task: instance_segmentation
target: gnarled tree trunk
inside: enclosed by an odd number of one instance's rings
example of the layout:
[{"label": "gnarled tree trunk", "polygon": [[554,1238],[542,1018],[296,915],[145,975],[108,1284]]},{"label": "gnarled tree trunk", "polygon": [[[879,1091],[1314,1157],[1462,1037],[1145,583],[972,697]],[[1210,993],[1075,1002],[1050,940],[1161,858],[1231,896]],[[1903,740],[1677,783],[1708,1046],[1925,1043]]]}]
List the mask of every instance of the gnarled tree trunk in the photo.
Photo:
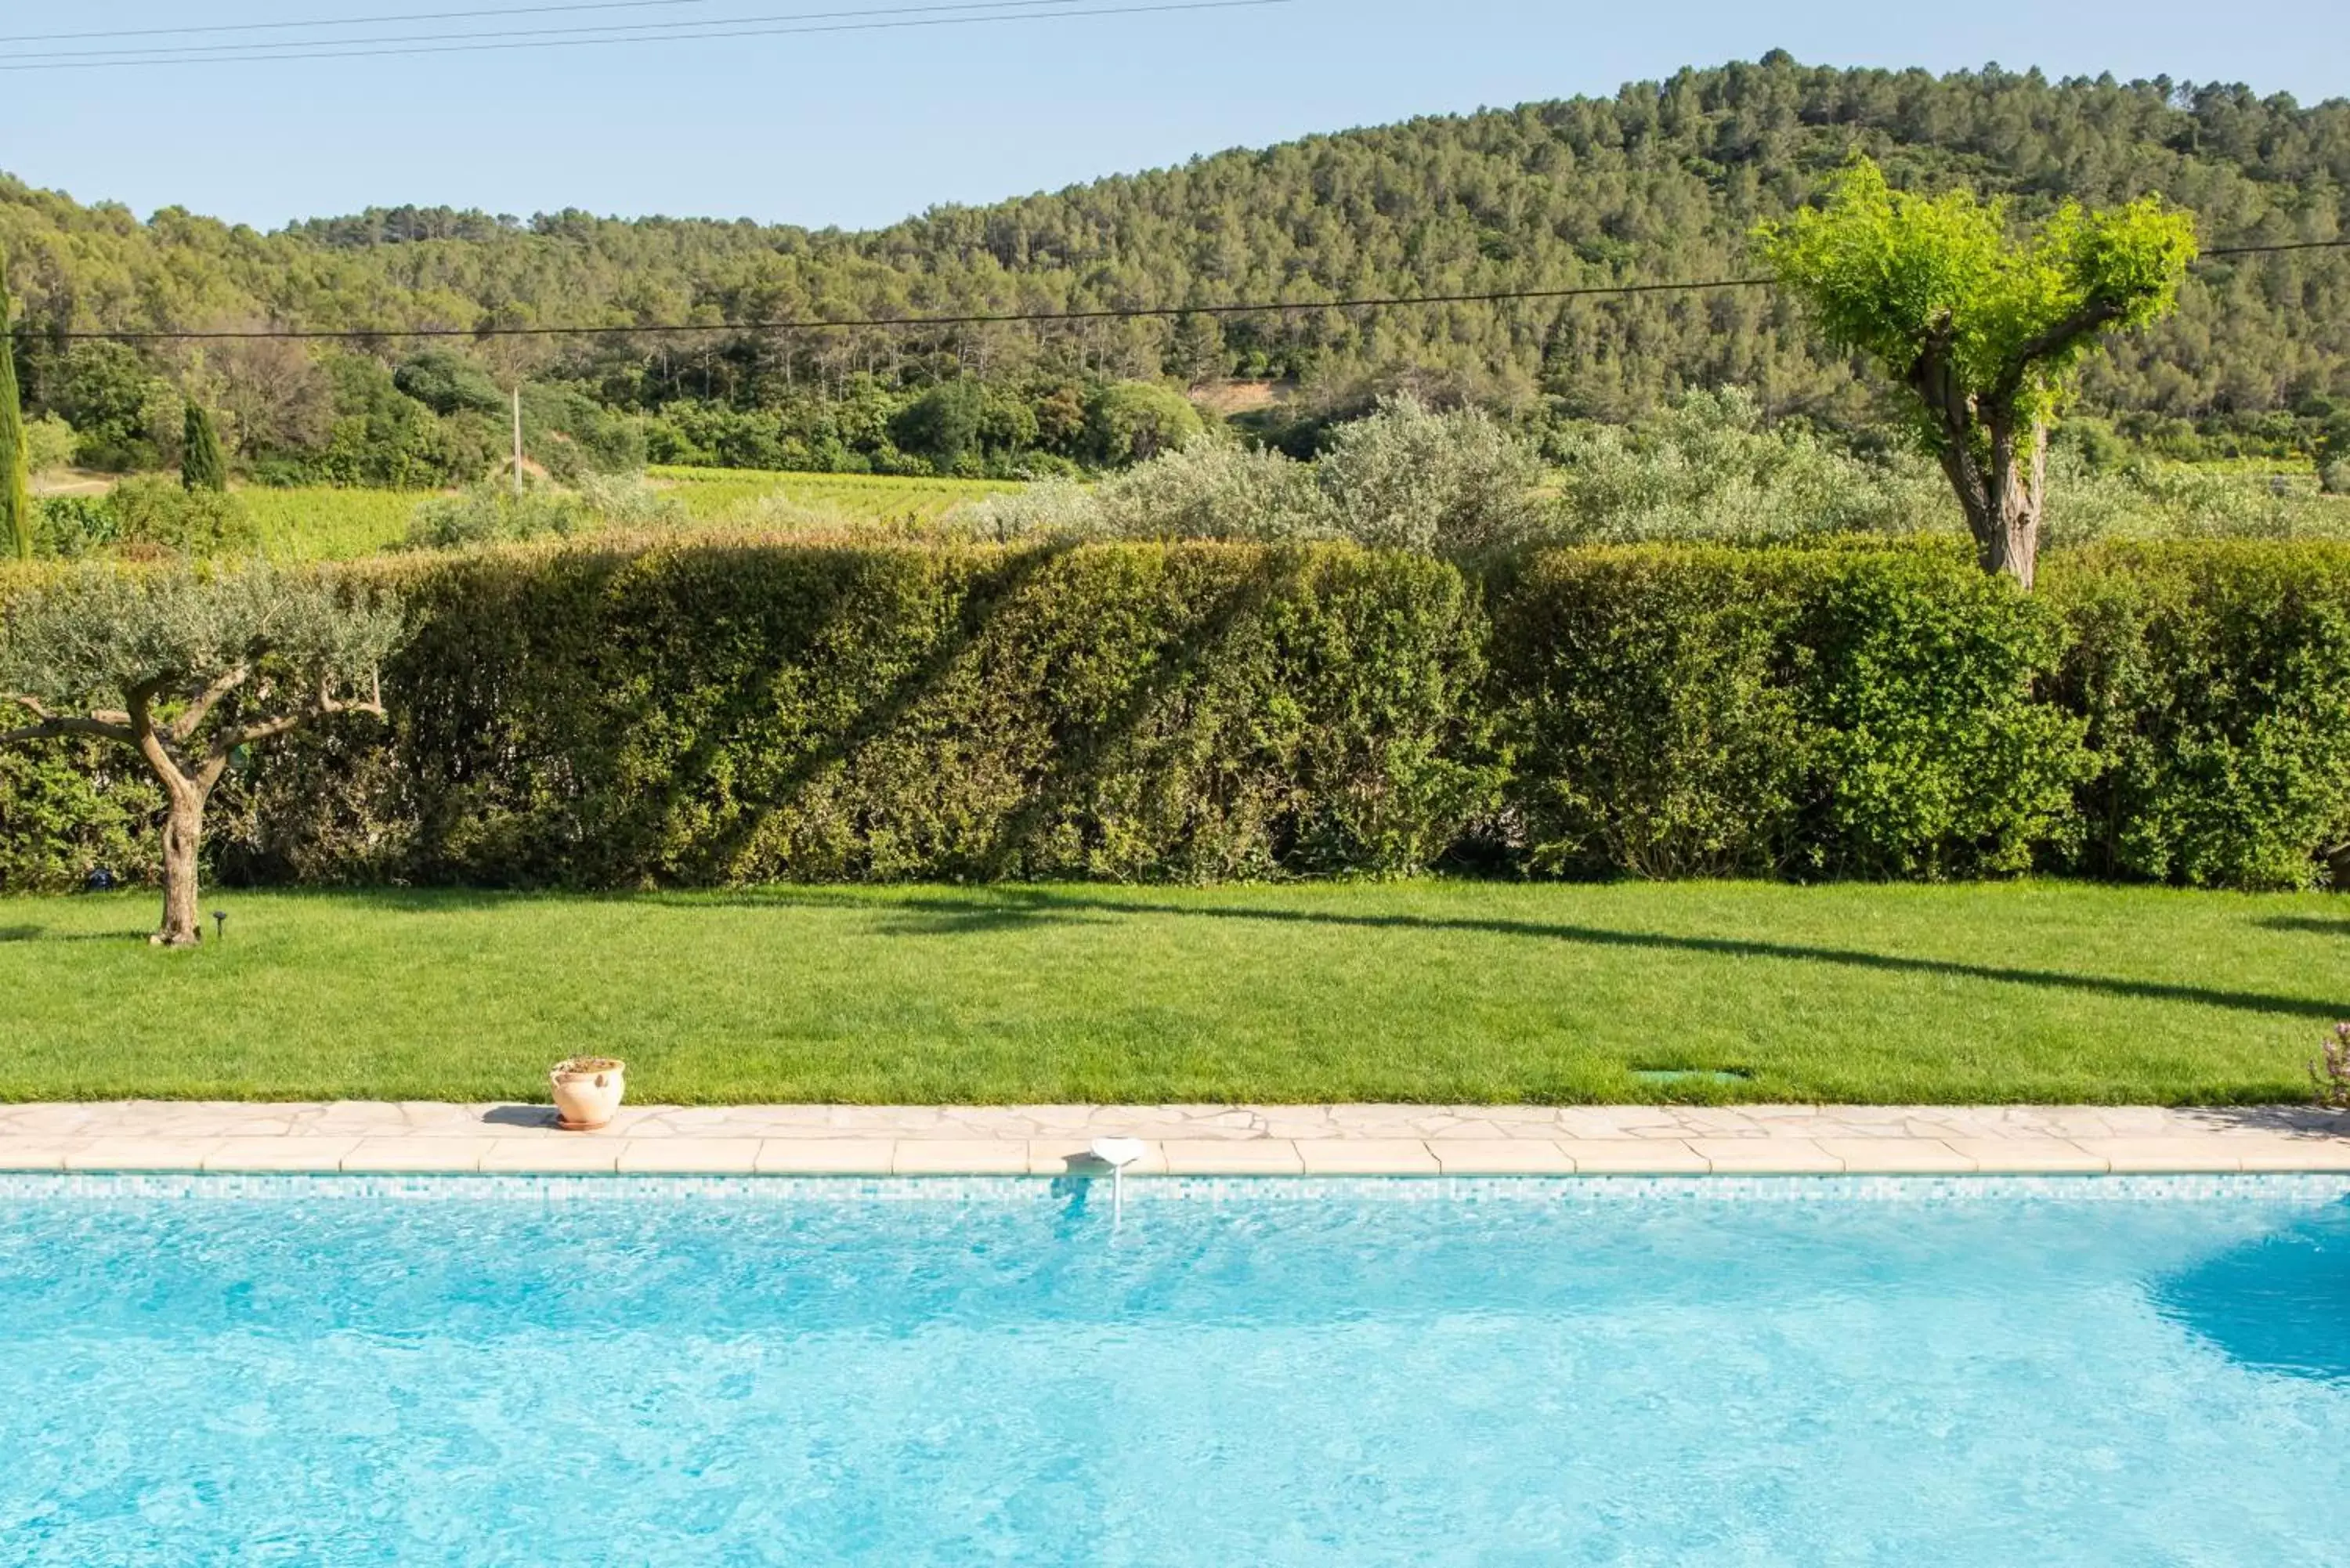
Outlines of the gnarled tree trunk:
[{"label": "gnarled tree trunk", "polygon": [[2019,430],[2013,402],[1978,398],[1967,390],[1958,372],[1946,332],[1933,337],[1908,378],[1933,417],[1938,458],[1958,498],[1978,548],[1979,562],[1985,571],[2008,576],[2027,592],[2033,587],[2045,489],[2047,428],[2036,419]]},{"label": "gnarled tree trunk", "polygon": [[208,792],[181,784],[170,786],[171,802],[163,828],[163,909],[161,928],[150,940],[161,946],[190,946],[201,941],[201,903],[199,894],[199,858],[203,832],[203,816]]},{"label": "gnarled tree trunk", "polygon": [[1979,563],[1986,572],[2007,575],[2027,592],[2033,587],[2045,491],[2046,431],[2035,425],[2027,436],[2027,450],[2019,452],[2012,434],[1993,433],[1988,464],[1979,462],[1971,449],[1953,443],[1944,445],[1939,461],[1956,493],[1978,549]]},{"label": "gnarled tree trunk", "polygon": [[1986,571],[2008,575],[2026,592],[2033,587],[2044,498],[2047,436],[2046,426],[2035,422],[2021,436],[2004,421],[1991,425],[1989,505],[1984,515],[1969,519],[1978,543],[1980,562]]}]

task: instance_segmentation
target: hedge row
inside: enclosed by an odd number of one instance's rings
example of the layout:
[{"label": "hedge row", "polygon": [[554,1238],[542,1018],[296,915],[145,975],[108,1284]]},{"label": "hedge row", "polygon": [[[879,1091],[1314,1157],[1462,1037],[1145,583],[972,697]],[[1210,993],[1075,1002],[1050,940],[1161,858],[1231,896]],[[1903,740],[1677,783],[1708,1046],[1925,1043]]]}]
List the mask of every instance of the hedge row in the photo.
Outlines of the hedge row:
[{"label": "hedge row", "polygon": [[[2350,833],[2350,547],[2293,545],[2177,545],[2060,556],[2028,599],[1941,547],[1773,550],[1664,547],[1550,551],[1476,575],[1419,556],[1193,545],[1007,551],[758,545],[520,552],[383,564],[411,593],[418,632],[386,676],[390,723],[358,718],[279,742],[236,774],[214,808],[214,873],[234,880],[614,887],[931,877],[1203,879],[1418,869],[1453,858],[1550,875],[1945,877],[2049,869],[2223,887],[2318,883]],[[0,887],[70,886],[94,864],[144,872],[154,798],[123,757],[63,745],[0,754]]]}]

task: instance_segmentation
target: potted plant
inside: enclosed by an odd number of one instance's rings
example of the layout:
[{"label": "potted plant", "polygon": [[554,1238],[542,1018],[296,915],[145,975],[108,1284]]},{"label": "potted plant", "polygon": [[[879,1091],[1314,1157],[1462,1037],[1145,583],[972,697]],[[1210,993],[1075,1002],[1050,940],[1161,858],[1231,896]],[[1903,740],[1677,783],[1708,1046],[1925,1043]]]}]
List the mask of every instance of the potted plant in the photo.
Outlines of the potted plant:
[{"label": "potted plant", "polygon": [[594,1130],[607,1125],[617,1112],[624,1095],[624,1063],[608,1057],[579,1057],[560,1062],[550,1071],[553,1096],[558,1114],[558,1126],[567,1130]]}]

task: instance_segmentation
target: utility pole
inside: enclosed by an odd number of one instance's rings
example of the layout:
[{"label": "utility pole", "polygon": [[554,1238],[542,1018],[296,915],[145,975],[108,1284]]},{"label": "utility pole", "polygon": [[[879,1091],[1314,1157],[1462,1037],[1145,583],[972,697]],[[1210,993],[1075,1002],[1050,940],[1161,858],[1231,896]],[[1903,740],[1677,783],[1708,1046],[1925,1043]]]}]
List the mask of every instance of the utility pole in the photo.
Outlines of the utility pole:
[{"label": "utility pole", "polygon": [[524,493],[524,456],[522,415],[518,380],[512,393],[513,488],[515,498],[519,500]]}]

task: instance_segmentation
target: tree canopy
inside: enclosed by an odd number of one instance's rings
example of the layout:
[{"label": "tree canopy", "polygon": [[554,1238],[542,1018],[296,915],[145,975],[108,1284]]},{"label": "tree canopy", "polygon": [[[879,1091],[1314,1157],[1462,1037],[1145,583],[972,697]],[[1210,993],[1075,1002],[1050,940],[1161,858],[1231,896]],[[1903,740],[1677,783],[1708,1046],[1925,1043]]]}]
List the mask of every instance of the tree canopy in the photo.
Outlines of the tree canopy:
[{"label": "tree canopy", "polygon": [[2004,199],[1983,202],[1964,188],[1931,196],[1894,190],[1874,161],[1859,157],[1841,174],[1827,204],[1760,229],[1763,251],[1779,276],[1807,303],[1835,348],[1865,354],[1895,377],[1907,381],[1928,353],[1942,355],[1963,384],[2004,400],[2022,421],[2051,420],[2075,390],[2075,373],[2102,329],[2141,327],[2172,309],[2197,244],[2191,221],[2154,196],[2101,213],[2065,202],[2023,243],[2012,242],[2012,204]]},{"label": "tree canopy", "polygon": [[1869,358],[1913,393],[1918,431],[1941,462],[1976,535],[1985,565],[2031,585],[2043,498],[2048,424],[2075,392],[2080,364],[2108,331],[2143,327],[2171,311],[2198,245],[2191,219],[2152,196],[2099,213],[2066,202],[2028,237],[2015,239],[2010,204],[1956,190],[1936,196],[1895,191],[1875,162],[1859,156],[1843,171],[1826,203],[1757,230],[1762,249],[1780,281],[1813,311],[1831,346]]}]

